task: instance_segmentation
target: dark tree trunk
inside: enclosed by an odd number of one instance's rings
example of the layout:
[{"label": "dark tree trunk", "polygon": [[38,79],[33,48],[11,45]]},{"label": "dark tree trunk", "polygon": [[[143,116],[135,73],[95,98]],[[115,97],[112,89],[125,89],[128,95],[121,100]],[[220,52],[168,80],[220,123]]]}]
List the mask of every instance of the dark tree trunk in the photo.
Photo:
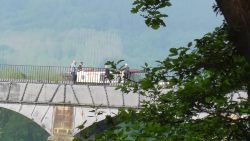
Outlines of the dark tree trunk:
[{"label": "dark tree trunk", "polygon": [[247,60],[250,64],[250,0],[216,0],[217,3],[229,26],[232,29],[233,33],[233,41],[235,44],[239,52],[246,57]]}]

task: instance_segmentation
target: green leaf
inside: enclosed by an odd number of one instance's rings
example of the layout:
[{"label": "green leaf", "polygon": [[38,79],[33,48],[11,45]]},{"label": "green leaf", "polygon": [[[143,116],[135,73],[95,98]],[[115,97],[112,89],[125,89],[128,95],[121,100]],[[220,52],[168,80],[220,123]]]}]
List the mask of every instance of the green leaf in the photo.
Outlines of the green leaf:
[{"label": "green leaf", "polygon": [[188,45],[188,47],[191,47],[192,46],[192,42],[189,42]]},{"label": "green leaf", "polygon": [[174,48],[170,48],[170,50],[169,50],[171,54],[171,56],[174,56],[178,54],[178,49]]}]

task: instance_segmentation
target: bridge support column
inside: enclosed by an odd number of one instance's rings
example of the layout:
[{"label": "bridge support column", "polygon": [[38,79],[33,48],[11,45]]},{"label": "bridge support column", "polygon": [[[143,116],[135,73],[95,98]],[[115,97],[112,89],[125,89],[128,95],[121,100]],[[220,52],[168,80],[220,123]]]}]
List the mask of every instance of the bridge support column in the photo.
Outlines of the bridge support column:
[{"label": "bridge support column", "polygon": [[74,109],[73,107],[63,106],[58,106],[54,108],[54,115],[53,132],[53,136],[50,136],[48,139],[48,141],[72,141],[73,139],[72,133],[74,114]]}]

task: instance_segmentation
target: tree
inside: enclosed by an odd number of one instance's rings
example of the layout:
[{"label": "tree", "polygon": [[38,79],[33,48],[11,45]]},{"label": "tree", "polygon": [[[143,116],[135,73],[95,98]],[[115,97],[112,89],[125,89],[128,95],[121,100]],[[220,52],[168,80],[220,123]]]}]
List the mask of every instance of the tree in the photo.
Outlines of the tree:
[{"label": "tree", "polygon": [[[110,129],[103,134],[99,135],[96,140],[104,141],[109,140],[119,141],[128,140],[140,140],[187,141],[236,141],[240,140],[245,141],[250,138],[250,112],[249,93],[246,93],[249,89],[250,77],[250,67],[245,58],[241,56],[236,48],[230,40],[230,35],[228,32],[228,28],[226,25],[216,29],[214,32],[206,34],[203,38],[194,40],[194,45],[190,42],[186,47],[174,48],[170,49],[170,54],[165,60],[157,62],[160,64],[156,67],[149,67],[146,63],[144,68],[145,74],[145,78],[138,82],[127,81],[124,85],[118,87],[121,91],[128,92],[132,91],[149,97],[151,101],[144,101],[141,111],[137,112],[131,109],[127,110],[121,109],[115,120],[109,119],[113,125]],[[106,64],[111,65],[113,73],[117,71],[119,63],[109,62]],[[166,91],[167,88],[171,88],[170,91]],[[240,93],[245,92],[245,96]],[[168,83],[160,83],[162,82],[170,82]],[[236,94],[240,95],[236,98]]]},{"label": "tree", "polygon": [[[170,54],[164,61],[158,61],[158,67],[150,67],[146,63],[144,69],[146,77],[137,83],[128,81],[117,88],[123,91],[128,92],[133,91],[149,97],[152,101],[145,101],[140,111],[135,111],[131,109],[127,110],[121,109],[116,119],[111,122],[115,123],[111,129],[96,138],[101,141],[112,140],[118,141],[129,140],[141,140],[188,141],[239,141],[237,140],[247,141],[250,137],[250,104],[249,100],[250,88],[250,67],[245,53],[245,59],[242,55],[242,51],[239,46],[239,40],[246,41],[248,34],[235,38],[236,35],[244,31],[239,30],[240,24],[234,27],[232,23],[226,18],[228,22],[214,31],[205,35],[201,39],[197,39],[189,43],[186,47],[170,48]],[[133,13],[141,12],[146,24],[155,29],[165,25],[163,18],[168,16],[159,12],[160,9],[171,5],[168,0],[135,0],[134,4],[135,6],[132,10]],[[225,17],[232,16],[233,12],[228,14],[224,14],[228,10],[222,9],[236,1],[230,0],[227,3],[222,0],[217,0],[218,6],[215,6],[215,11],[220,8]],[[116,73],[119,63],[109,62],[107,64],[113,68],[112,71]],[[241,7],[240,9],[249,10]],[[244,41],[245,46],[244,50],[247,45]],[[244,16],[248,17],[249,13]],[[246,94],[243,97],[242,93]],[[171,88],[169,91],[165,90]]]},{"label": "tree", "polygon": [[[159,65],[153,68],[145,66],[146,77],[138,83],[131,82],[119,87],[123,91],[127,92],[132,90],[141,94],[149,96],[151,100],[144,103],[143,108],[137,113],[132,110],[127,111],[122,110],[118,116],[119,124],[99,137],[98,140],[151,140],[178,141],[182,140],[189,141],[220,141],[224,140],[236,141],[240,140],[245,141],[250,138],[250,104],[247,95],[243,96],[239,96],[237,100],[234,98],[236,93],[241,93],[250,89],[249,85],[250,79],[249,65],[244,58],[238,52],[236,48],[230,40],[227,26],[218,28],[212,33],[206,34],[203,38],[195,40],[195,44],[189,43],[186,47],[174,48],[170,49],[171,54],[163,61],[159,61]],[[164,93],[165,87],[158,82],[170,82],[169,87],[174,89]]]},{"label": "tree", "polygon": [[242,54],[247,58],[248,62],[250,62],[250,1],[248,0],[216,0],[217,3],[229,26],[230,26],[234,36],[233,41],[240,52]]}]

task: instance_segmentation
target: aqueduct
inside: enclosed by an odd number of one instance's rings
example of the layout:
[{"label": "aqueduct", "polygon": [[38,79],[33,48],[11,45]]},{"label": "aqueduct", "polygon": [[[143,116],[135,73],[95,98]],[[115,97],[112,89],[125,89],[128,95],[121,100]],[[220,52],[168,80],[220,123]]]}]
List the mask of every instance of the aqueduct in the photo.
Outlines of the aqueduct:
[{"label": "aqueduct", "polygon": [[[115,80],[108,83],[104,82],[101,69],[85,68],[85,79],[89,77],[87,82],[83,81],[84,79],[79,78],[81,83],[75,84],[73,85],[65,76],[67,73],[68,68],[48,67],[20,66],[2,65],[0,67],[0,107],[14,111],[27,117],[35,122],[48,132],[51,136],[50,140],[55,140],[66,141],[71,140],[73,136],[79,132],[78,126],[82,124],[86,120],[85,127],[88,127],[94,123],[103,120],[108,115],[114,116],[118,113],[118,109],[122,107],[127,108],[140,108],[140,102],[146,98],[134,93],[125,94],[115,89],[114,85],[118,85]],[[43,69],[43,72],[39,71]]]}]

